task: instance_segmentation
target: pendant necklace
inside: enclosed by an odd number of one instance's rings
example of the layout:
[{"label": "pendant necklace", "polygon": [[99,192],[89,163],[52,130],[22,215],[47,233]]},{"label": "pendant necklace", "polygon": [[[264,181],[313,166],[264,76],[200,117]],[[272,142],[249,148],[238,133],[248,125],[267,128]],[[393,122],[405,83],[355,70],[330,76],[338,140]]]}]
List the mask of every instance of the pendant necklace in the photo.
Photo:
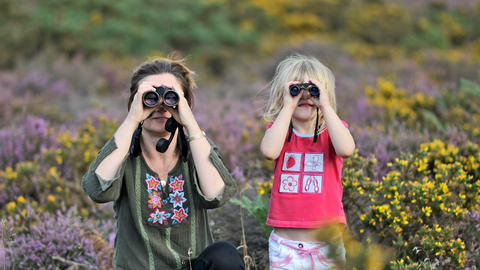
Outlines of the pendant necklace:
[{"label": "pendant necklace", "polygon": [[[153,162],[149,156],[146,151],[143,151],[148,159],[147,163],[151,163],[152,168],[159,174],[159,170],[156,169],[152,162]],[[161,175],[163,176],[168,173],[169,169],[170,166],[172,162],[175,158],[176,154],[176,152],[174,152],[173,156],[168,165],[166,168],[166,171]],[[158,175],[160,178],[160,183],[163,189],[165,187],[167,183],[165,179],[164,181],[164,178],[159,175]]]}]

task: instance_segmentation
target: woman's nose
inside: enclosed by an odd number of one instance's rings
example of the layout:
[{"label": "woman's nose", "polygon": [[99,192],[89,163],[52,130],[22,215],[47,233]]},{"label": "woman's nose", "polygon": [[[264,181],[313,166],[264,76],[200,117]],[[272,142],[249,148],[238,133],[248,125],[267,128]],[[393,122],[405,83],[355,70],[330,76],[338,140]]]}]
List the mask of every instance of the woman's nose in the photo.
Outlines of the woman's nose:
[{"label": "woman's nose", "polygon": [[162,112],[166,111],[165,107],[163,106],[165,106],[162,99],[161,101],[160,99],[161,102],[158,108],[157,107],[157,111],[161,111]]}]

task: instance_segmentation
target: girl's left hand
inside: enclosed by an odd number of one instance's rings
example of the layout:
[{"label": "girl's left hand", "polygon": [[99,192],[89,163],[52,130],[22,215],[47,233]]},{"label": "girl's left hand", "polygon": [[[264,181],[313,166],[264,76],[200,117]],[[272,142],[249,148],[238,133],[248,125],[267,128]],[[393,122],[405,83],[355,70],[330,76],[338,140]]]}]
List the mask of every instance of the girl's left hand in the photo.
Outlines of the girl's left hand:
[{"label": "girl's left hand", "polygon": [[325,107],[327,107],[331,105],[330,103],[329,94],[323,84],[318,81],[313,79],[309,79],[309,82],[314,84],[318,87],[319,91],[319,95],[318,98],[312,98],[312,99],[317,107],[321,109]]}]

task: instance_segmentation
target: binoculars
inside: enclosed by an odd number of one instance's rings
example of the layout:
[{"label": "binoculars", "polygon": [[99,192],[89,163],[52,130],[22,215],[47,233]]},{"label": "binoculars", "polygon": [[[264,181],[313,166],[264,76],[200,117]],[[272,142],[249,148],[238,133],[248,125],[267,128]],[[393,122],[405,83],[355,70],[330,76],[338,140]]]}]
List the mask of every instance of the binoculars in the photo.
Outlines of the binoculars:
[{"label": "binoculars", "polygon": [[163,103],[167,106],[171,106],[169,107],[176,106],[179,102],[179,97],[178,93],[174,90],[173,89],[162,86],[158,87],[155,87],[156,91],[148,91],[144,93],[143,98],[143,104],[147,107],[154,107],[158,105],[161,96],[162,100],[163,98]]},{"label": "binoculars", "polygon": [[296,96],[300,93],[301,89],[305,89],[309,91],[311,95],[312,96],[317,97],[315,96],[319,96],[319,91],[318,87],[314,84],[310,83],[301,83],[297,84],[294,84],[289,87],[291,96]]}]

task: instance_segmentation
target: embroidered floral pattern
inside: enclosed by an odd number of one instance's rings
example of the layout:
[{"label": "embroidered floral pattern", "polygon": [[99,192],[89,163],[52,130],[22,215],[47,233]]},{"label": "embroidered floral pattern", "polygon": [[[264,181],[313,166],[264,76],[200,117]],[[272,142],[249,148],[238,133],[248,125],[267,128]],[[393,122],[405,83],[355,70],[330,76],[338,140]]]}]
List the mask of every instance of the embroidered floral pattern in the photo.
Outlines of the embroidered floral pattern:
[{"label": "embroidered floral pattern", "polygon": [[170,200],[173,204],[173,207],[182,207],[183,203],[187,200],[186,199],[184,196],[184,192],[180,192],[176,191],[175,193],[169,195],[170,199]]},{"label": "embroidered floral pattern", "polygon": [[150,209],[161,208],[162,204],[161,192],[160,192],[149,190],[148,189],[149,193],[148,195],[149,197],[148,204],[149,202],[148,208]]},{"label": "embroidered floral pattern", "polygon": [[183,191],[184,180],[181,180],[177,178],[179,177],[175,177],[173,183],[172,181],[169,185],[171,191],[174,192],[179,191]]},{"label": "embroidered floral pattern", "polygon": [[147,204],[148,202],[147,208],[154,211],[150,210],[147,220],[150,224],[169,225],[169,221],[171,225],[187,222],[188,212],[188,207],[184,207],[184,203],[188,201],[185,197],[184,186],[185,182],[181,173],[179,176],[169,176],[168,181],[168,186],[170,194],[167,196],[164,194],[157,176],[153,176],[146,173],[147,195],[148,195]]},{"label": "embroidered floral pattern", "polygon": [[158,223],[164,225],[168,224],[167,218],[170,217],[171,214],[164,211],[160,211],[159,209],[155,209],[157,210],[149,215],[150,217],[148,220],[148,221],[154,223],[152,224]]},{"label": "embroidered floral pattern", "polygon": [[160,183],[160,182],[156,177],[152,176],[147,173],[147,177],[146,181],[148,186],[148,190],[154,189],[152,190],[158,190],[158,186]]},{"label": "embroidered floral pattern", "polygon": [[172,218],[174,221],[173,220],[172,224],[181,223],[182,221],[186,221],[188,210],[188,209],[181,208],[178,210],[173,208],[174,214]]},{"label": "embroidered floral pattern", "polygon": [[293,177],[289,176],[289,177],[283,180],[282,182],[283,188],[284,190],[293,191],[296,189],[297,183],[297,182]]}]

